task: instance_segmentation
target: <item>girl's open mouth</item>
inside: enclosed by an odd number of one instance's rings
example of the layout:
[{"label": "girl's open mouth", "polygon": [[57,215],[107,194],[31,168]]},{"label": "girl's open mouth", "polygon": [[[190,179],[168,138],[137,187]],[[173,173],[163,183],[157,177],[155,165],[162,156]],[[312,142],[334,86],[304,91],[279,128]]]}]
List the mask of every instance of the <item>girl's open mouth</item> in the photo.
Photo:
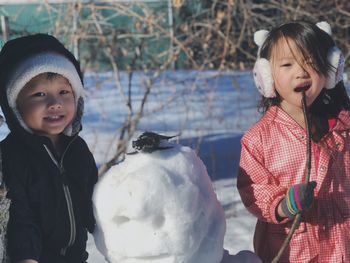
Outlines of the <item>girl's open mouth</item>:
[{"label": "girl's open mouth", "polygon": [[307,85],[300,86],[295,88],[294,91],[297,92],[302,92],[308,90],[311,86],[311,84],[307,84]]}]

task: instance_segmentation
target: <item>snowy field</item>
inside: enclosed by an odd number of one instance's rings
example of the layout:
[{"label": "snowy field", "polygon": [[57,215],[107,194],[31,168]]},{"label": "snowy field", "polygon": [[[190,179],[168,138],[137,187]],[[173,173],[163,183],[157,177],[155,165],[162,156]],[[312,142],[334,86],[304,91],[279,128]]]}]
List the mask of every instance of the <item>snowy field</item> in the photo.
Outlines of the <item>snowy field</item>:
[{"label": "snowy field", "polygon": [[[186,71],[167,71],[155,79],[144,109],[144,114],[137,128],[136,136],[146,130],[168,135],[180,135],[174,139],[180,144],[190,147],[196,151],[206,166],[218,198],[225,212],[227,226],[224,243],[224,247],[233,255],[244,249],[252,250],[252,242],[255,220],[245,209],[242,204],[236,188],[236,180],[240,150],[240,139],[243,134],[259,117],[256,106],[260,97],[254,85],[250,72],[224,72],[208,71],[204,72]],[[127,73],[120,74],[120,85],[116,85],[112,74],[107,73],[99,74],[86,74],[85,81],[87,90],[82,136],[87,142],[99,166],[110,159],[115,151],[120,130],[128,112],[126,101],[129,84],[131,88],[131,103],[135,112],[137,112],[149,79],[151,75],[135,72],[130,83]],[[105,261],[96,248],[93,238],[89,236],[88,245],[89,263],[104,263]],[[4,124],[0,129],[0,137],[2,138],[9,132]]]},{"label": "snowy field", "polygon": [[[226,224],[226,232],[224,240],[224,247],[233,255],[242,250],[253,250],[253,235],[256,219],[248,213],[242,204],[236,186],[236,179],[238,167],[240,150],[240,139],[244,133],[260,116],[257,110],[257,105],[260,97],[253,82],[251,72],[226,72],[208,71],[204,72],[186,71],[169,71],[163,73],[154,83],[144,110],[144,115],[138,126],[138,134],[147,130],[169,135],[181,134],[177,138],[177,142],[182,145],[189,146],[196,151],[205,164],[212,181],[215,192],[225,212]],[[115,149],[117,142],[116,132],[120,127],[127,113],[125,99],[128,85],[132,87],[132,101],[134,110],[137,111],[149,76],[137,72],[130,83],[126,74],[121,74],[119,88],[114,83],[111,74],[98,75],[90,74],[86,79],[88,92],[87,99],[83,136],[87,141],[93,152],[98,165],[109,159]],[[90,254],[89,262],[98,263],[106,262],[96,249],[92,235],[88,241],[88,250]]]},{"label": "snowy field", "polygon": [[[236,187],[236,173],[238,166],[240,147],[240,139],[245,130],[253,124],[259,117],[256,107],[259,95],[253,84],[250,72],[237,73],[229,72],[193,72],[178,71],[174,72],[166,72],[157,79],[152,89],[145,107],[145,113],[138,127],[138,134],[147,130],[169,135],[181,134],[177,139],[178,143],[188,146],[196,150],[206,166],[213,183],[214,189],[220,202],[224,209],[227,225],[224,246],[231,254],[235,254],[244,249],[252,250],[252,237],[255,223],[255,219],[246,211],[241,202]],[[82,136],[87,140],[98,164],[110,158],[118,141],[116,132],[120,128],[127,113],[127,109],[125,105],[126,88],[129,83],[126,74],[121,75],[121,85],[124,89],[121,96],[121,90],[116,87],[110,74],[98,75],[91,74],[86,78],[87,88],[87,99]],[[132,97],[135,110],[139,106],[148,76],[137,73],[132,82]],[[106,262],[95,248],[93,237],[89,236],[88,249],[90,256],[89,262]]]}]

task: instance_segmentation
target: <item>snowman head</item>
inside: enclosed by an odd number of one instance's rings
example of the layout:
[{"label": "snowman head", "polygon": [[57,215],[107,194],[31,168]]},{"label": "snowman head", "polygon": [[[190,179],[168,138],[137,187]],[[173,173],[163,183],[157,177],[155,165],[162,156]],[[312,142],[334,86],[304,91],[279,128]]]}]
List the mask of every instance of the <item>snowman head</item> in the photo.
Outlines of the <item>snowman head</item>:
[{"label": "snowman head", "polygon": [[181,262],[188,263],[201,262],[205,263],[219,262],[222,256],[223,248],[223,239],[225,231],[225,221],[223,211],[217,200],[205,168],[202,162],[191,149],[184,147],[176,147],[170,150],[146,154],[141,153],[128,157],[124,162],[112,168],[96,185],[93,199],[97,226],[95,240],[99,249],[110,262],[130,263],[135,262]]}]

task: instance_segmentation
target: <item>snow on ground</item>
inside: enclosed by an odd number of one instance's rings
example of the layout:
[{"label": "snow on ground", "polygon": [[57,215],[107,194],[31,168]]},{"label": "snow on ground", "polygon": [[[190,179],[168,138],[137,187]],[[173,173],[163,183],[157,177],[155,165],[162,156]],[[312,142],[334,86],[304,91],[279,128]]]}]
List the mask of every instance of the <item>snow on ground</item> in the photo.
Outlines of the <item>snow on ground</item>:
[{"label": "snow on ground", "polygon": [[[256,110],[256,103],[259,96],[254,87],[250,72],[215,72],[176,71],[166,72],[160,76],[150,94],[149,100],[146,104],[145,113],[138,127],[138,132],[150,130],[169,135],[182,134],[178,138],[178,143],[188,146],[196,150],[208,169],[208,174],[212,179],[215,192],[225,211],[227,228],[223,246],[233,254],[245,249],[252,249],[252,235],[255,221],[243,207],[235,186],[235,180],[238,163],[240,148],[239,140],[243,133],[258,117]],[[125,88],[122,93],[114,84],[111,73],[95,74],[86,74],[85,80],[87,91],[83,128],[81,135],[87,142],[99,166],[111,157],[117,143],[118,132],[127,114],[127,108],[123,99],[126,93]],[[143,73],[136,73],[132,83],[134,109],[140,103],[146,77]],[[89,263],[105,263],[104,259],[96,248],[93,238],[89,235],[87,247],[90,256]],[[128,76],[123,72],[120,77],[122,87],[128,87]],[[8,132],[6,125],[1,125],[0,130],[0,139],[4,138]]]},{"label": "snow on ground", "polygon": [[[224,210],[227,228],[224,240],[224,248],[229,250],[230,254],[235,254],[242,250],[252,250],[252,238],[256,220],[244,208],[236,188],[236,175],[238,166],[240,150],[240,139],[243,134],[259,117],[256,106],[260,97],[254,85],[251,72],[183,71],[165,71],[155,81],[145,106],[143,116],[137,128],[137,135],[146,130],[153,131],[168,135],[181,134],[175,139],[182,145],[188,146],[195,150],[204,163],[212,180],[214,190]],[[87,142],[99,166],[110,159],[114,152],[118,141],[119,132],[128,112],[126,99],[128,92],[127,86],[131,86],[131,101],[133,108],[137,113],[148,80],[152,73],[134,72],[133,77],[130,83],[127,74],[122,72],[120,76],[121,86],[116,85],[111,73],[86,74],[85,81],[87,90],[82,136]],[[87,246],[90,254],[89,263],[105,263],[103,257],[97,250],[93,239],[90,234]],[[1,125],[0,130],[0,140],[9,132],[6,125]]]},{"label": "snow on ground", "polygon": [[[207,71],[203,72],[189,71],[169,71],[160,75],[152,88],[145,106],[143,116],[137,128],[140,132],[150,130],[169,135],[175,135],[181,133],[179,137],[181,144],[187,145],[203,151],[204,155],[212,156],[220,152],[218,147],[223,148],[224,152],[232,158],[236,153],[236,148],[232,149],[239,142],[238,138],[259,116],[256,109],[257,102],[260,97],[253,83],[250,72],[225,72]],[[86,139],[94,154],[96,160],[99,164],[111,157],[115,150],[118,138],[118,130],[122,125],[128,113],[127,103],[124,99],[128,93],[127,88],[129,84],[128,76],[124,73],[120,75],[122,89],[117,88],[111,74],[89,74],[86,78],[87,96],[83,121],[84,128],[81,134]],[[136,113],[141,102],[148,76],[140,72],[134,72],[134,77],[130,83],[132,87],[131,98],[133,109]],[[228,177],[227,174],[218,174],[209,167],[209,174],[217,178]],[[231,170],[229,177],[234,176],[235,171]],[[215,143],[221,141],[221,146]],[[201,158],[205,157],[200,154]]]},{"label": "snow on ground", "polygon": [[[174,72],[165,72],[156,82],[145,108],[145,113],[138,127],[138,132],[149,130],[169,135],[181,134],[176,141],[182,145],[188,146],[197,151],[204,163],[213,182],[214,190],[225,212],[226,224],[226,233],[224,239],[224,246],[231,254],[235,254],[242,250],[252,250],[252,237],[255,224],[255,220],[243,206],[236,188],[236,178],[240,149],[240,139],[245,130],[253,124],[259,117],[256,106],[259,96],[253,84],[250,72],[214,72],[178,71]],[[120,128],[128,110],[123,99],[127,91],[122,92],[113,84],[113,77],[109,74],[91,74],[87,76],[87,89],[86,112],[84,118],[84,128],[82,135],[87,141],[99,165],[112,156],[117,141],[116,131]],[[132,82],[133,90],[132,100],[136,108],[140,102],[146,76],[138,72]],[[92,236],[90,235],[88,240],[89,262],[96,263],[102,263],[106,262],[101,254],[97,250]],[[123,87],[128,87],[128,80],[126,75],[122,74],[120,78]],[[99,84],[97,90],[94,83]]]}]

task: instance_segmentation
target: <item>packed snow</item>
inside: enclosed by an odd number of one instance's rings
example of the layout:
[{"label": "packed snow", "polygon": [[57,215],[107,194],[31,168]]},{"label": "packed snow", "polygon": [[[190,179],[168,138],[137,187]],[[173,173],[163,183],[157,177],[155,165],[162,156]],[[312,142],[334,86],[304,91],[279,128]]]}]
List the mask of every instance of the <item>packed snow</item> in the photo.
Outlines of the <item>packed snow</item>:
[{"label": "packed snow", "polygon": [[95,188],[93,200],[97,224],[97,228],[94,234],[96,245],[99,250],[110,263],[135,263],[139,262],[170,263],[216,263],[221,262],[223,251],[223,243],[225,231],[225,218],[223,209],[218,201],[205,167],[194,151],[187,147],[175,145],[172,149],[160,150],[150,153],[139,153],[127,156],[125,161],[113,167],[100,179]]}]

